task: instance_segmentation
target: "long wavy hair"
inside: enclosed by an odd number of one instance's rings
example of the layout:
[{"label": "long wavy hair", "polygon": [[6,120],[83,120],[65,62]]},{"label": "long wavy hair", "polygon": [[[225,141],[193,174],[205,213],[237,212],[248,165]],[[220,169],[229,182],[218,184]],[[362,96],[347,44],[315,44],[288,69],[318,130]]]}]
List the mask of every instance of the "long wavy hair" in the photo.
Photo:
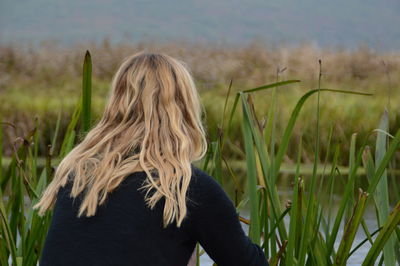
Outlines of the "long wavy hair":
[{"label": "long wavy hair", "polygon": [[145,195],[146,204],[152,209],[161,198],[165,198],[163,217],[164,228],[174,221],[179,228],[187,213],[186,196],[191,177],[191,163],[200,159],[205,155],[207,148],[206,135],[202,120],[205,113],[189,68],[184,62],[162,53],[152,53],[141,51],[125,59],[114,76],[105,110],[99,122],[87,134],[84,139],[65,156],[57,168],[53,179],[34,208],[39,208],[40,215],[53,206],[60,188],[65,186],[68,180],[72,180],[71,197],[83,196],[79,208],[78,217],[84,215],[88,217],[95,215],[97,206],[103,204],[107,198],[108,193],[116,189],[126,176],[134,172],[146,171],[147,177],[140,188],[147,191]]}]

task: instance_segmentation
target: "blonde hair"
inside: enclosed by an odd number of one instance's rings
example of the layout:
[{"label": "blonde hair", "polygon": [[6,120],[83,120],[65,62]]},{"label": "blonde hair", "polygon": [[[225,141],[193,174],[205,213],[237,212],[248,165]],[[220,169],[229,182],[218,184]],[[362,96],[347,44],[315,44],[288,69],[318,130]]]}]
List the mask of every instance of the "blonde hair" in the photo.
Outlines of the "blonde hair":
[{"label": "blonde hair", "polygon": [[[60,163],[56,170],[54,178],[45,190],[40,200],[33,208],[39,208],[40,215],[53,206],[60,188],[66,185],[70,174],[74,173],[71,196],[75,198],[82,193],[84,194],[78,213],[78,217],[84,214],[89,217],[95,214],[97,206],[104,203],[109,192],[113,191],[129,174],[139,171],[146,171],[147,177],[141,188],[147,190],[145,197],[146,203],[152,210],[161,197],[165,198],[163,217],[164,228],[175,220],[179,228],[187,212],[186,196],[191,177],[191,163],[202,158],[205,154],[207,149],[206,133],[202,123],[202,116],[205,112],[189,69],[185,63],[165,54],[145,52],[141,51],[125,59],[113,78],[108,102],[101,120],[88,132],[83,141],[71,150]],[[150,190],[155,192],[149,196]],[[152,176],[155,171],[157,176]]]}]

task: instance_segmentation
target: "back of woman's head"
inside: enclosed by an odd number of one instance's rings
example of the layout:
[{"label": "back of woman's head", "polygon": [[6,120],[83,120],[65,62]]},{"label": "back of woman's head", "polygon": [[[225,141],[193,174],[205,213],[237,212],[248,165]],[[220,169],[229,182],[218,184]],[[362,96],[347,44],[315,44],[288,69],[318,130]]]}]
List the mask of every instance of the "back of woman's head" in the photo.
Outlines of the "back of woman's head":
[{"label": "back of woman's head", "polygon": [[191,163],[202,158],[207,150],[206,136],[202,121],[203,110],[197,90],[190,72],[185,63],[162,53],[139,52],[125,59],[114,76],[108,101],[103,115],[100,120],[87,134],[81,143],[76,146],[61,162],[57,168],[54,178],[45,191],[36,207],[41,215],[54,204],[59,188],[66,185],[69,176],[73,173],[71,196],[76,197],[82,193],[83,197],[78,215],[93,216],[99,204],[104,203],[109,193],[115,189],[127,175],[139,171],[146,171],[147,177],[142,189],[146,190],[145,199],[149,207],[153,208],[158,201],[164,197],[164,227],[176,220],[178,228],[186,214],[186,194],[191,178]]}]

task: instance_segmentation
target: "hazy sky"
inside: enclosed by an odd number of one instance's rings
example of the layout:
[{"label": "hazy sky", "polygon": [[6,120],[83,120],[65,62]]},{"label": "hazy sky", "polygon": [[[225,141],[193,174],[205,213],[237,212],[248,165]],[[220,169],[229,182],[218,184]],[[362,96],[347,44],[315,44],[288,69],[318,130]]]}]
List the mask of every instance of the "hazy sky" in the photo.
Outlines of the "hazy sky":
[{"label": "hazy sky", "polygon": [[161,40],[182,40],[211,42],[222,41],[238,44],[245,43],[257,38],[276,44],[282,43],[295,44],[310,42],[323,46],[330,45],[352,48],[364,43],[376,49],[400,50],[400,0],[234,0],[74,0],[0,0],[0,43],[14,42],[25,43],[51,39],[67,44],[91,40],[101,40],[108,35],[112,41],[119,41],[125,38],[133,42],[146,39]]}]

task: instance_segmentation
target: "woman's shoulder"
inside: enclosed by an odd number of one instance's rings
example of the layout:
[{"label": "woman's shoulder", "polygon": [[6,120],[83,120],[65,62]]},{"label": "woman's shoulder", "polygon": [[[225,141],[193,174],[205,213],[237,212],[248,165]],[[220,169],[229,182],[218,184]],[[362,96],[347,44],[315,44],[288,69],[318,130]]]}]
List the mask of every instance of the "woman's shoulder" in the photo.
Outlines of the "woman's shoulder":
[{"label": "woman's shoulder", "polygon": [[196,182],[205,182],[211,180],[209,179],[213,179],[213,177],[211,176],[206,172],[193,164],[191,164],[192,172],[192,177],[195,183]]},{"label": "woman's shoulder", "polygon": [[228,195],[224,190],[222,186],[218,183],[214,177],[203,170],[193,165],[192,166],[192,176],[191,181],[189,187],[189,200],[192,200],[197,208],[202,206],[208,208],[220,204],[226,204],[231,205],[232,203]]},{"label": "woman's shoulder", "polygon": [[217,192],[221,190],[223,190],[222,189],[221,185],[217,182],[213,176],[209,174],[205,171],[199,168],[192,164],[192,176],[190,185],[192,189],[197,191],[198,192],[205,192],[205,190],[210,192],[210,190],[215,191],[213,190],[218,190]]}]

